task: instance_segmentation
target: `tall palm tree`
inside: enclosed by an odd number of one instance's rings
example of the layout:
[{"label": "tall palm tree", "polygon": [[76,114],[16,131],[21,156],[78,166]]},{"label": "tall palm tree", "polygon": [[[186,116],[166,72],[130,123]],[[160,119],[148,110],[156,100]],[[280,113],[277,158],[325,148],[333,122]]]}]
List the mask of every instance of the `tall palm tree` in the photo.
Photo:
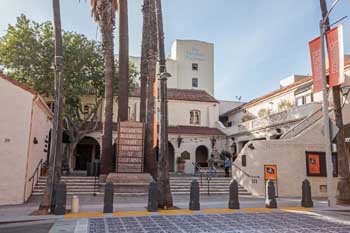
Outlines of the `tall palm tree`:
[{"label": "tall palm tree", "polygon": [[119,0],[119,58],[119,77],[120,75],[119,84],[119,88],[118,111],[118,117],[119,121],[128,121],[128,82],[129,84],[128,77],[128,62],[129,58],[128,45],[128,13],[127,0]]},{"label": "tall palm tree", "polygon": [[[342,202],[345,203],[350,204],[350,177],[349,164],[348,159],[349,161],[349,156],[346,151],[345,144],[345,136],[343,120],[342,112],[341,93],[340,86],[334,86],[332,89],[334,110],[335,116],[335,120],[336,124],[339,129],[336,140],[336,144],[338,159],[339,168],[338,175],[339,175],[337,187],[337,200],[340,204]],[[322,18],[326,17],[328,12],[326,0],[320,0],[320,5],[322,14]],[[330,30],[329,18],[327,18],[325,22],[326,26],[326,31]]]},{"label": "tall palm tree", "polygon": [[140,93],[141,97],[140,104],[140,121],[145,123],[146,121],[146,91],[147,87],[148,69],[148,55],[147,57],[149,46],[149,12],[150,14],[149,8],[149,4],[150,0],[144,0],[142,9],[143,15],[143,31],[142,35],[141,56],[140,78]]},{"label": "tall palm tree", "polygon": [[[158,176],[157,181],[159,185],[160,193],[161,193],[158,205],[162,208],[168,208],[173,206],[173,201],[170,187],[169,174],[169,166],[168,143],[168,117],[167,94],[167,80],[162,78],[160,82],[161,110],[160,134],[159,141],[159,149],[158,170],[157,174]],[[162,12],[161,0],[155,0],[156,5],[157,33],[158,43],[159,65],[159,73],[162,74],[167,72],[166,65],[165,53],[164,42],[163,19]]]},{"label": "tall palm tree", "polygon": [[155,119],[156,110],[155,101],[157,89],[155,75],[156,77],[157,51],[157,26],[156,19],[155,4],[154,0],[149,0],[149,30],[147,30],[149,34],[148,40],[147,63],[147,89],[146,93],[147,99],[147,109],[145,131],[146,138],[145,139],[145,165],[146,169],[152,176],[155,180],[157,178],[156,173],[157,173],[156,160],[156,144],[157,136],[156,138],[157,129]]},{"label": "tall palm tree", "polygon": [[104,68],[105,78],[105,100],[104,111],[105,119],[103,123],[102,151],[101,162],[101,174],[107,174],[112,171],[113,155],[112,128],[113,130],[113,89],[114,65],[114,45],[113,41],[114,37],[115,19],[115,13],[118,8],[118,4],[117,0],[91,0],[92,11],[92,15],[95,21],[98,22],[102,36],[102,43],[104,56],[105,70]]}]

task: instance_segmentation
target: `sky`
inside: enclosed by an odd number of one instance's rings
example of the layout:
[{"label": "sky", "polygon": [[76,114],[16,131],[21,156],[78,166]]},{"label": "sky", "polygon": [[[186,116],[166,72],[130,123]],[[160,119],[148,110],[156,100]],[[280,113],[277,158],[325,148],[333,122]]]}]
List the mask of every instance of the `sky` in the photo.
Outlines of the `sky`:
[{"label": "sky", "polygon": [[[311,74],[311,69],[308,42],[319,35],[319,21],[321,17],[319,0],[225,0],[162,0],[166,50],[169,55],[171,43],[176,39],[190,39],[201,40],[214,43],[215,91],[215,98],[225,100],[236,100],[236,96],[241,96],[243,101],[248,101],[279,88],[279,80],[294,74]],[[4,34],[9,24],[15,24],[17,16],[23,13],[29,18],[38,22],[52,20],[52,0],[1,0],[0,10],[0,36]],[[61,13],[63,30],[74,31],[84,34],[91,39],[100,40],[99,30],[96,23],[91,18],[90,0],[61,0]],[[129,55],[140,56],[141,48],[142,25],[141,0],[129,0]],[[350,0],[340,0],[330,16],[331,23],[350,13]],[[350,53],[349,49],[350,17],[342,21],[344,28],[344,41],[345,53]],[[334,0],[327,0],[328,8]],[[116,50],[119,45],[115,38]]]}]

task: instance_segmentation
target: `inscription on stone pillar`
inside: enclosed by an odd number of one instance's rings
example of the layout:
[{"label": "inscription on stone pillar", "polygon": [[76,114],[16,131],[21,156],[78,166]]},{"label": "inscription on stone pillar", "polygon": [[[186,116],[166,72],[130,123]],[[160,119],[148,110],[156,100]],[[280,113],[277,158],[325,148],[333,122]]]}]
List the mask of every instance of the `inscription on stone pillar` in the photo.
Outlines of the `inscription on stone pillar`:
[{"label": "inscription on stone pillar", "polygon": [[116,157],[117,158],[116,162],[116,171],[120,173],[143,173],[143,165],[144,161],[143,154],[144,132],[144,127],[143,123],[139,122],[134,122],[126,121],[124,122],[120,122],[118,129],[118,136],[116,144],[117,145],[116,152],[117,152]]}]

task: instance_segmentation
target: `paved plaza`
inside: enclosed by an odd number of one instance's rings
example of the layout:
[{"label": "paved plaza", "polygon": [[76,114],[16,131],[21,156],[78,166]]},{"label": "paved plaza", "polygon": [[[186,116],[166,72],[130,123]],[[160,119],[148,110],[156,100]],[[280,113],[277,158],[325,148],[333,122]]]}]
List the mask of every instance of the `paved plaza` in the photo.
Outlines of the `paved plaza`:
[{"label": "paved plaza", "polygon": [[193,233],[206,232],[220,232],[224,233],[233,232],[276,232],[280,233],[287,232],[293,233],[298,232],[308,232],[312,233],[323,232],[342,232],[346,233],[350,232],[350,221],[339,220],[314,213],[301,211],[290,212],[282,211],[275,211],[271,212],[259,212],[245,213],[239,212],[235,213],[213,214],[167,215],[116,217],[92,218],[83,218],[75,221],[69,220],[63,220],[54,225],[50,233],[62,232],[87,233],[158,233],[172,233],[189,232]]}]

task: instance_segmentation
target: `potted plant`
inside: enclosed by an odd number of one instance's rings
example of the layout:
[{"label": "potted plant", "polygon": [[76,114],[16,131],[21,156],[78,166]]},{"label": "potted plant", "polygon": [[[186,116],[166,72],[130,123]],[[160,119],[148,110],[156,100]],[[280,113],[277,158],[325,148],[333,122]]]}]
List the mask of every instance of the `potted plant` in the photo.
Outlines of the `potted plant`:
[{"label": "potted plant", "polygon": [[185,166],[185,161],[180,155],[179,158],[178,156],[176,160],[177,168],[177,172],[182,173],[184,172]]}]

